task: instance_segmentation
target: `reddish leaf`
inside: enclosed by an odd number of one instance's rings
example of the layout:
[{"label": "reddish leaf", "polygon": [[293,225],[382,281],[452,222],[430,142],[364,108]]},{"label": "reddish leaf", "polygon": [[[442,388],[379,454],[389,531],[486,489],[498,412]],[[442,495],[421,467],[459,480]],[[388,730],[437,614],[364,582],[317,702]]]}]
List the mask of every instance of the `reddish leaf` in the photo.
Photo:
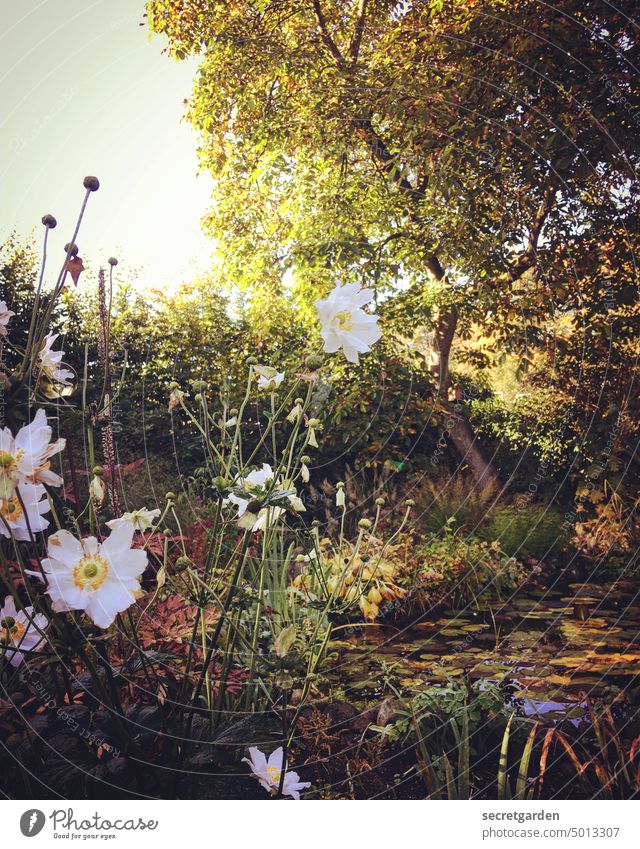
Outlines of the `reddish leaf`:
[{"label": "reddish leaf", "polygon": [[76,256],[68,260],[66,264],[66,270],[70,274],[75,285],[77,285],[81,273],[84,269],[83,260],[78,256]]}]

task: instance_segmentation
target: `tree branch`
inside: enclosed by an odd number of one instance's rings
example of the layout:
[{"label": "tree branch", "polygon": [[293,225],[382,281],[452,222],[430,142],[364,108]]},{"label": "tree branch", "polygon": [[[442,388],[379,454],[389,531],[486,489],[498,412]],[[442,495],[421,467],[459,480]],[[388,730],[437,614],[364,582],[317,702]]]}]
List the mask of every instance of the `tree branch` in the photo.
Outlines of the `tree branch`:
[{"label": "tree branch", "polygon": [[352,126],[361,137],[366,141],[373,158],[382,164],[384,172],[397,186],[410,195],[413,201],[421,201],[424,197],[424,190],[415,188],[409,180],[404,176],[395,156],[391,152],[386,144],[374,129],[369,117],[351,119]]},{"label": "tree branch", "polygon": [[320,0],[313,0],[313,5],[320,31],[322,40],[328,50],[334,58],[340,70],[345,70],[345,61],[338,47],[328,31],[327,24],[321,5]]},{"label": "tree branch", "polygon": [[353,37],[350,45],[349,52],[353,66],[357,61],[362,41],[366,17],[367,5],[368,0],[360,0],[357,19]]}]

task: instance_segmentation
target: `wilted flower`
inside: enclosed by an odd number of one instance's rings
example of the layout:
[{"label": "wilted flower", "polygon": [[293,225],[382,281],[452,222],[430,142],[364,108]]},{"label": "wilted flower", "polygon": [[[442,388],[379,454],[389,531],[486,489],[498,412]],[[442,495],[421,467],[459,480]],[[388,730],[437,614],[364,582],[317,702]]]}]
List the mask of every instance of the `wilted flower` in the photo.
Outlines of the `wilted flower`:
[{"label": "wilted flower", "polygon": [[8,499],[12,497],[16,485],[26,482],[31,484],[42,483],[54,486],[60,486],[64,483],[61,477],[50,470],[50,458],[61,451],[65,446],[65,439],[59,439],[51,443],[52,430],[48,423],[44,411],[40,408],[30,424],[22,427],[14,438],[9,428],[0,429],[0,498]]},{"label": "wilted flower", "polygon": [[171,388],[169,399],[168,411],[171,412],[180,405],[186,394],[176,386]]},{"label": "wilted flower", "polygon": [[33,614],[33,607],[27,607],[20,611],[16,609],[15,602],[12,596],[7,596],[0,612],[0,654],[4,655],[13,667],[17,667],[22,662],[24,657],[23,652],[38,651],[44,641],[41,632],[46,629],[48,622],[45,616],[41,614]]},{"label": "wilted flower", "polygon": [[160,509],[147,510],[146,507],[130,512],[125,512],[122,517],[107,522],[106,524],[110,529],[114,529],[124,522],[131,523],[137,531],[143,532],[153,526],[155,519],[159,517],[161,513]]},{"label": "wilted flower", "polygon": [[71,385],[74,374],[62,364],[62,359],[64,355],[64,350],[54,351],[51,348],[60,335],[50,332],[44,338],[42,347],[39,353],[37,366],[40,373],[53,383],[65,386]]},{"label": "wilted flower", "polygon": [[321,427],[321,423],[319,419],[315,418],[311,418],[307,423],[308,433],[308,437],[307,444],[312,447],[319,448],[316,436],[316,430]]},{"label": "wilted flower", "polygon": [[302,461],[300,473],[302,481],[305,483],[308,483],[310,479],[310,471],[308,465]]},{"label": "wilted flower", "polygon": [[30,541],[34,533],[44,531],[50,523],[44,516],[51,509],[46,493],[45,487],[41,484],[22,483],[15,490],[13,495],[6,499],[0,499],[0,534],[22,541]]},{"label": "wilted flower", "polygon": [[101,506],[106,495],[106,487],[100,475],[94,475],[89,485],[89,495],[97,507]]},{"label": "wilted flower", "polygon": [[357,283],[336,286],[325,300],[316,301],[315,304],[321,324],[321,334],[324,341],[324,352],[335,353],[342,346],[347,361],[358,363],[358,354],[368,352],[371,345],[381,337],[381,332],[377,325],[378,317],[364,312],[363,307],[371,301],[374,295],[373,290],[363,289]]},{"label": "wilted flower", "polygon": [[341,481],[337,484],[336,499],[336,506],[340,508],[345,508],[346,504],[346,501],[344,489],[344,485]]},{"label": "wilted flower", "polygon": [[254,368],[259,375],[258,384],[257,383],[259,389],[272,392],[280,386],[285,376],[285,372],[279,372],[274,368],[267,366],[255,365]]},{"label": "wilted flower", "polygon": [[16,313],[10,310],[9,310],[5,301],[0,300],[0,337],[7,335],[7,326],[9,321]]},{"label": "wilted flower", "polygon": [[48,543],[48,558],[43,559],[42,565],[48,580],[47,594],[51,597],[55,611],[83,610],[98,627],[108,628],[118,615],[133,604],[140,589],[139,579],[147,565],[147,555],[143,550],[131,548],[135,527],[129,522],[121,522],[101,544],[93,536],[79,540],[66,530],[59,531],[50,537]]},{"label": "wilted flower", "polygon": [[300,399],[296,399],[294,406],[286,417],[286,421],[294,425],[302,416],[303,410]]},{"label": "wilted flower", "polygon": [[275,750],[268,758],[256,747],[249,747],[249,757],[242,760],[249,764],[253,776],[259,781],[260,785],[272,795],[277,795],[282,777],[282,771],[284,771],[284,778],[282,786],[282,795],[289,796],[295,799],[300,799],[300,791],[312,786],[310,782],[300,782],[299,774],[288,770],[282,747]]}]

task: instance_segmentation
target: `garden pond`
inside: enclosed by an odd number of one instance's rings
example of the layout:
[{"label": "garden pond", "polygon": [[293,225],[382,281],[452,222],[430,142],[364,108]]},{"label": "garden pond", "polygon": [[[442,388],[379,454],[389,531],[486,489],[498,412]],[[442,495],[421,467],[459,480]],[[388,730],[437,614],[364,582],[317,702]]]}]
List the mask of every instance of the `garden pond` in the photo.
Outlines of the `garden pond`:
[{"label": "garden pond", "polygon": [[562,589],[528,588],[526,597],[487,601],[457,611],[441,610],[436,617],[425,616],[409,625],[372,624],[361,629],[345,628],[339,643],[340,661],[334,669],[347,700],[362,705],[393,689],[405,699],[427,686],[438,686],[452,679],[490,680],[501,684],[506,700],[526,715],[578,722],[587,713],[586,698],[635,703],[640,697],[640,614],[637,584],[619,581],[609,585],[571,584]]}]

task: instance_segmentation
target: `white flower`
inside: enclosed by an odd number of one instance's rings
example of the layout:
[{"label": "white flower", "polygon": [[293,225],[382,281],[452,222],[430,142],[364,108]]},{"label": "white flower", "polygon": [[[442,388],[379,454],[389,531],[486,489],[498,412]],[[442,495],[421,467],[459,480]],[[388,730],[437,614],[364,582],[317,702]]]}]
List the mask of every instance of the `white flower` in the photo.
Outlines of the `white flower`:
[{"label": "white flower", "polygon": [[31,541],[34,533],[44,531],[49,525],[49,521],[43,516],[50,511],[50,507],[45,488],[42,484],[34,484],[23,483],[16,488],[13,495],[9,498],[0,500],[0,534],[22,541]]},{"label": "white flower", "polygon": [[135,529],[143,532],[154,525],[154,520],[160,516],[161,510],[159,509],[147,510],[146,507],[131,512],[127,512],[120,518],[109,521],[105,524],[111,529],[114,529],[124,522],[131,523]]},{"label": "white flower", "polygon": [[259,389],[272,392],[280,386],[285,376],[285,372],[278,372],[274,367],[255,365],[255,371],[259,374],[258,385],[257,383]]},{"label": "white flower", "polygon": [[310,471],[306,463],[302,463],[300,471],[301,473],[301,478],[304,483],[308,483],[310,479]]},{"label": "white flower", "polygon": [[321,324],[321,334],[324,341],[324,352],[335,353],[342,346],[346,360],[358,364],[358,354],[368,352],[371,345],[381,337],[381,332],[377,325],[378,317],[364,312],[362,308],[371,301],[374,295],[373,291],[361,288],[359,284],[353,283],[336,287],[325,300],[316,301],[315,305]]},{"label": "white flower", "polygon": [[[267,485],[274,477],[274,472],[269,464],[264,463],[261,469],[250,472],[245,478],[241,478],[236,481],[236,486],[244,490],[254,490],[265,489]],[[243,516],[249,503],[249,499],[232,493],[225,499],[225,503],[229,502],[237,506],[239,519]]]},{"label": "white flower", "polygon": [[[284,507],[269,505],[262,507],[257,514],[246,512],[251,500],[232,493],[225,499],[225,503],[231,503],[237,506],[238,510],[239,527],[254,531],[263,531],[274,525],[285,512]],[[274,477],[274,472],[269,464],[264,463],[261,469],[252,471],[247,476],[236,481],[236,485],[245,490],[265,490]],[[295,488],[289,481],[277,484],[286,490],[286,496],[291,508],[297,512],[305,512],[306,508],[296,492]]]},{"label": "white flower", "polygon": [[0,498],[11,498],[16,486],[21,483],[44,483],[53,486],[60,486],[64,483],[61,477],[50,470],[50,458],[61,451],[65,445],[65,440],[61,438],[51,443],[52,429],[48,424],[44,411],[40,408],[30,424],[21,428],[14,438],[9,428],[0,429]]},{"label": "white flower", "polygon": [[283,508],[275,506],[268,506],[260,509],[255,520],[255,515],[247,513],[240,519],[239,526],[250,528],[253,532],[264,531],[268,528],[276,524],[282,514],[285,512]]},{"label": "white flower", "polygon": [[7,595],[0,613],[0,654],[7,658],[12,666],[17,667],[23,660],[23,652],[39,651],[44,639],[41,632],[45,630],[48,624],[46,617],[41,614],[33,614],[33,606],[17,611],[13,597]]},{"label": "white flower", "polygon": [[5,301],[0,301],[0,337],[7,335],[7,326],[9,321],[16,313],[10,310],[9,310]]},{"label": "white flower", "polygon": [[256,747],[249,747],[249,758],[243,758],[243,761],[249,764],[253,776],[258,779],[260,785],[272,795],[278,795],[282,773],[284,768],[284,777],[282,789],[282,795],[300,799],[300,791],[312,786],[310,782],[301,782],[299,776],[296,772],[288,771],[287,763],[284,759],[282,746],[275,750],[268,758]]},{"label": "white flower", "polygon": [[131,548],[135,527],[129,522],[120,522],[107,539],[100,544],[94,536],[79,540],[66,530],[59,531],[50,537],[48,543],[48,558],[43,559],[42,565],[48,580],[47,592],[53,601],[53,609],[57,611],[82,610],[101,628],[107,628],[113,623],[117,614],[126,610],[135,600],[140,587],[139,578],[147,566],[147,555],[143,550]]},{"label": "white flower", "polygon": [[66,386],[70,385],[74,377],[73,372],[63,366],[62,361],[64,354],[63,350],[53,352],[52,347],[59,335],[60,334],[48,333],[43,341],[43,345],[39,353],[38,362],[38,367],[42,374],[52,382]]}]

